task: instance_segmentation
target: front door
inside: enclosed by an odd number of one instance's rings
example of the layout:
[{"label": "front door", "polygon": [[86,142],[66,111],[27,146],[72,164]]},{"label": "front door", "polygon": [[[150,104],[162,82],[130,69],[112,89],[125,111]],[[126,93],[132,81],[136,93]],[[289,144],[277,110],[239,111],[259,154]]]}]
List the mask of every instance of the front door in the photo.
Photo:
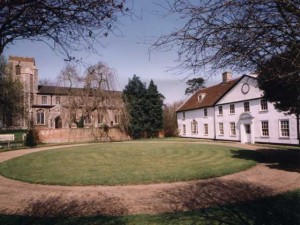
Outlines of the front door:
[{"label": "front door", "polygon": [[62,128],[62,120],[60,116],[59,116],[55,118],[55,128]]},{"label": "front door", "polygon": [[244,143],[251,143],[251,124],[244,124]]}]

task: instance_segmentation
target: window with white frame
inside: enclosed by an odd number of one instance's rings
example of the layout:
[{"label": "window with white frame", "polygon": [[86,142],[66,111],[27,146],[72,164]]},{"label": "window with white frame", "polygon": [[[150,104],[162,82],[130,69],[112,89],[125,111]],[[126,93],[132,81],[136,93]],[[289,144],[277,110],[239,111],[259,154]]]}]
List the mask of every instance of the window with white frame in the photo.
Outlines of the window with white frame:
[{"label": "window with white frame", "polygon": [[42,104],[47,104],[47,96],[42,96]]},{"label": "window with white frame", "polygon": [[220,106],[219,105],[218,110],[219,115],[223,115],[223,108],[224,107]]},{"label": "window with white frame", "polygon": [[183,125],[183,135],[186,135],[186,125]]},{"label": "window with white frame", "polygon": [[280,123],[280,136],[283,137],[288,137],[290,136],[289,127],[289,120],[281,120]]},{"label": "window with white frame", "polygon": [[235,112],[235,105],[234,104],[230,104],[230,114],[234,114]]},{"label": "window with white frame", "polygon": [[250,112],[250,105],[248,101],[246,102],[244,102],[244,112]]},{"label": "window with white frame", "polygon": [[45,115],[43,110],[38,110],[36,114],[36,122],[38,125],[45,124]]},{"label": "window with white frame", "polygon": [[191,128],[192,134],[198,134],[198,124],[196,120],[194,119],[191,124]]},{"label": "window with white frame", "polygon": [[261,132],[262,136],[267,137],[269,136],[269,128],[268,121],[261,121]]},{"label": "window with white frame", "polygon": [[204,110],[204,117],[207,117],[208,114],[207,109],[206,107]]},{"label": "window with white frame", "polygon": [[230,134],[233,136],[237,135],[236,134],[236,127],[235,122],[230,122]]},{"label": "window with white frame", "polygon": [[182,112],[182,119],[185,120],[185,112]]},{"label": "window with white frame", "polygon": [[267,111],[268,109],[268,104],[266,99],[261,99],[260,101],[261,111]]},{"label": "window with white frame", "polygon": [[204,124],[204,135],[208,135],[208,124]]},{"label": "window with white frame", "polygon": [[224,127],[223,123],[219,123],[219,135],[224,135]]}]

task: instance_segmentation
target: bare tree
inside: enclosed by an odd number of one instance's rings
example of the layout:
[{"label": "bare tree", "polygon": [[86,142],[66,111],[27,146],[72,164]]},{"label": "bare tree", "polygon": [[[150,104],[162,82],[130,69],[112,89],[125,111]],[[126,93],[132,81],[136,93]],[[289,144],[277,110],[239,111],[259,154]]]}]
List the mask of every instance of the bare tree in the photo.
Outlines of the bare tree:
[{"label": "bare tree", "polygon": [[[179,15],[183,25],[176,29],[172,32],[161,37],[153,44],[152,48],[156,49],[167,48],[165,49],[178,48],[178,55],[180,63],[180,68],[191,70],[195,72],[206,67],[214,69],[222,69],[226,68],[241,70],[252,70],[263,61],[283,52],[290,46],[299,43],[300,39],[300,2],[293,0],[238,0],[234,1],[228,0],[205,0],[201,1],[179,0],[172,1],[166,0],[166,4],[162,5],[166,10],[168,14]],[[300,48],[296,51],[300,52]]]},{"label": "bare tree", "polygon": [[121,92],[115,91],[116,74],[113,70],[103,63],[100,62],[95,65],[88,67],[83,76],[80,76],[75,67],[68,65],[62,70],[58,79],[65,88],[59,87],[57,88],[58,92],[62,92],[62,89],[67,98],[61,103],[66,110],[64,117],[68,121],[69,125],[75,124],[79,127],[83,127],[85,123],[92,128],[97,127],[102,127],[104,132],[108,137],[108,127],[117,126],[123,131],[127,129],[128,121],[129,121],[126,106],[122,98]]},{"label": "bare tree", "polygon": [[87,50],[94,50],[93,46],[99,37],[106,37],[110,31],[114,30],[116,23],[121,15],[129,10],[124,6],[125,0],[107,0],[103,1],[93,0],[78,1],[70,0],[61,0],[57,1],[47,0],[14,0],[10,1],[0,1],[0,54],[2,54],[5,48],[16,41],[24,39],[36,41],[41,41],[45,42],[54,49],[67,56],[67,61],[74,58],[69,54],[73,50],[78,50],[84,48]]},{"label": "bare tree", "polygon": [[98,124],[99,122],[104,126],[111,126],[117,124],[121,129],[126,130],[128,124],[128,120],[129,116],[124,102],[122,98],[122,93],[115,89],[116,78],[116,74],[114,70],[103,63],[100,62],[95,65],[91,66],[87,69],[83,78],[84,86],[84,96],[85,100],[82,102],[88,102],[85,106],[85,110],[87,114],[94,112],[94,117],[98,118]]},{"label": "bare tree", "polygon": [[163,111],[163,120],[164,118],[163,124],[163,128],[165,136],[166,137],[174,137],[178,136],[178,128],[176,111],[179,106],[183,104],[184,101],[182,99],[181,101],[173,102],[175,103],[165,105]]}]

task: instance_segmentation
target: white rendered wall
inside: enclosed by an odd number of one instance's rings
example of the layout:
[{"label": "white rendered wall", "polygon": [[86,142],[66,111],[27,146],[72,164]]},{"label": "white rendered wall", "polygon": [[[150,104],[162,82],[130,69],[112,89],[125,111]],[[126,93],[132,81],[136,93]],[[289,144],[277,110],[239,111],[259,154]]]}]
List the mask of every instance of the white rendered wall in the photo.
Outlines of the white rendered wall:
[{"label": "white rendered wall", "polygon": [[[244,124],[250,124],[251,128],[251,143],[259,142],[285,144],[298,144],[297,133],[297,125],[295,115],[286,115],[282,112],[278,112],[274,107],[273,104],[268,102],[268,110],[264,111],[261,110],[261,101],[262,91],[258,89],[256,79],[246,76],[234,87],[213,107],[208,108],[208,116],[204,118],[204,109],[185,111],[185,119],[183,119],[183,112],[178,112],[177,116],[179,132],[181,137],[204,138],[222,140],[243,141],[245,138]],[[289,120],[289,129],[290,137],[281,137],[280,126],[280,120]],[[268,126],[269,136],[263,136],[261,122],[264,121],[268,121]],[[198,133],[193,135],[191,128],[191,124],[194,119],[198,124]],[[234,122],[236,127],[236,135],[232,135],[230,131],[230,123]],[[242,87],[245,82],[251,87],[247,93],[242,93]],[[250,111],[246,113],[244,111],[244,102],[249,101]],[[223,136],[219,133],[219,123],[223,123],[224,132]],[[208,124],[209,135],[204,135],[204,123]],[[234,104],[235,108],[235,113],[230,113],[230,104]],[[223,115],[219,115],[218,110],[219,105],[223,107]],[[182,128],[185,123],[186,129],[186,134],[183,134]]]},{"label": "white rendered wall", "polygon": [[[177,115],[177,120],[178,124],[179,134],[182,137],[201,138],[214,139],[215,135],[214,130],[215,132],[214,125],[214,109],[215,108],[211,107],[207,109],[207,115],[205,118],[204,113],[204,109],[199,109],[187,111],[185,113],[185,119],[183,119],[183,112],[178,112]],[[196,134],[192,133],[191,124],[194,119],[198,124],[198,133]],[[208,124],[208,135],[205,134],[204,129],[204,124]],[[186,134],[183,134],[183,125],[187,126],[186,127]]]}]

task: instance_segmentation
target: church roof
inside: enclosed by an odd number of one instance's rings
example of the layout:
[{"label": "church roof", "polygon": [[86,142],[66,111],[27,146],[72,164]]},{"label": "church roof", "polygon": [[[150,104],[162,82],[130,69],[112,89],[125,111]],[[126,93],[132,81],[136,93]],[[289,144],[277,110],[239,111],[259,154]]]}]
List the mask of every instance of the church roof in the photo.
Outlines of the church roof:
[{"label": "church roof", "polygon": [[[184,111],[192,110],[202,108],[210,107],[215,105],[218,101],[219,100],[239,82],[245,75],[241,77],[233,80],[231,80],[225,83],[221,83],[207,88],[201,89],[195,93],[184,103],[176,110],[177,112]],[[199,95],[201,95],[202,93],[204,97],[199,102]]]},{"label": "church roof", "polygon": [[[69,91],[76,95],[81,95],[83,90],[85,89],[81,88],[73,88],[57,86],[49,86],[39,85],[38,88],[38,94],[51,95],[68,95]],[[117,94],[119,94],[122,92],[118,91],[107,91],[109,92]]]}]

